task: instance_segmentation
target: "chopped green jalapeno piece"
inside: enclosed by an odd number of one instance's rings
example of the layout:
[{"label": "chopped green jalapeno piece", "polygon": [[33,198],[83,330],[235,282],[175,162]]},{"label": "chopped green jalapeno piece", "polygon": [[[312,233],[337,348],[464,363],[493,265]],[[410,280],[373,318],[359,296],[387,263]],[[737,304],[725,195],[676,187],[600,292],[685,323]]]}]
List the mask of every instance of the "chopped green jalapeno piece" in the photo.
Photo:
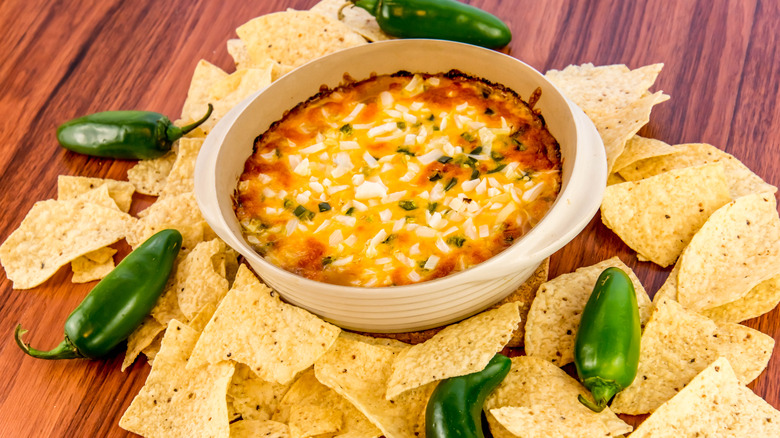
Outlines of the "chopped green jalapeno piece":
[{"label": "chopped green jalapeno piece", "polygon": [[413,200],[403,200],[398,202],[398,205],[403,209],[409,211],[417,209],[418,207],[417,203]]},{"label": "chopped green jalapeno piece", "polygon": [[477,155],[479,154],[483,151],[483,147],[481,146],[479,146],[475,148],[469,153],[473,155]]},{"label": "chopped green jalapeno piece", "polygon": [[458,181],[457,178],[451,178],[446,185],[444,190],[447,191],[451,189],[456,185]]},{"label": "chopped green jalapeno piece", "polygon": [[390,233],[385,240],[380,243],[384,244],[388,244],[390,243],[397,238],[397,234],[393,233]]},{"label": "chopped green jalapeno piece", "polygon": [[515,146],[516,150],[521,151],[525,151],[527,148],[527,146],[521,141],[513,137],[512,136],[512,141]]},{"label": "chopped green jalapeno piece", "polygon": [[346,124],[340,127],[340,131],[346,135],[352,135],[353,133],[353,129],[351,124]]},{"label": "chopped green jalapeno piece", "polygon": [[495,111],[489,107],[485,109],[484,114],[490,116],[495,114]]},{"label": "chopped green jalapeno piece", "polygon": [[463,132],[461,135],[462,138],[469,142],[472,142],[476,140],[476,137],[471,133],[467,132]]},{"label": "chopped green jalapeno piece", "polygon": [[400,130],[405,130],[406,128],[406,123],[403,121],[398,121],[396,124],[397,128]]},{"label": "chopped green jalapeno piece", "polygon": [[505,157],[501,154],[500,153],[495,151],[491,151],[491,158],[495,161],[500,161],[504,159]]},{"label": "chopped green jalapeno piece", "polygon": [[309,210],[300,204],[293,212],[293,214],[301,220],[311,220],[315,217],[315,213]]},{"label": "chopped green jalapeno piece", "polygon": [[354,213],[355,209],[355,207],[349,207],[345,213],[345,215],[350,216]]},{"label": "chopped green jalapeno piece", "polygon": [[327,256],[322,258],[322,266],[324,267],[331,264],[333,262],[333,258],[331,256]]},{"label": "chopped green jalapeno piece", "polygon": [[283,207],[287,209],[292,208],[293,204],[292,200],[288,199],[290,198],[285,198],[283,202]]},{"label": "chopped green jalapeno piece", "polygon": [[325,202],[322,202],[318,204],[319,211],[322,212],[330,211],[331,209],[331,207],[329,203]]},{"label": "chopped green jalapeno piece", "polygon": [[453,160],[453,157],[449,156],[443,156],[436,160],[440,163],[445,164]]},{"label": "chopped green jalapeno piece", "polygon": [[473,169],[470,179],[471,180],[478,179],[480,175],[480,174],[479,170],[475,168],[476,169]]},{"label": "chopped green jalapeno piece", "polygon": [[438,202],[431,202],[433,203],[429,203],[427,208],[430,213],[431,213],[435,212],[438,206]]},{"label": "chopped green jalapeno piece", "polygon": [[486,172],[489,174],[496,173],[502,171],[508,165],[504,164],[500,164],[495,168]]},{"label": "chopped green jalapeno piece", "polygon": [[452,236],[448,238],[446,243],[458,247],[462,247],[466,240],[464,237],[460,236]]}]

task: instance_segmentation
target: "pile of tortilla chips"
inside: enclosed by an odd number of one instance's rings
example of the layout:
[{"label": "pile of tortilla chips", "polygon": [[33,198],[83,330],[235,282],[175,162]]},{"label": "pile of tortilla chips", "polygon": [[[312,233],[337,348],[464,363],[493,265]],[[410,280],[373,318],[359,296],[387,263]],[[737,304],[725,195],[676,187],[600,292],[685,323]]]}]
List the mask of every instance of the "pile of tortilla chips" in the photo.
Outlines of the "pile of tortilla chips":
[{"label": "pile of tortilla chips", "polygon": [[[632,70],[624,66],[572,66],[546,75],[591,117],[604,141],[611,176],[601,208],[602,221],[644,260],[673,268],[665,285],[652,300],[632,270],[616,257],[548,280],[548,259],[521,290],[486,311],[448,327],[381,338],[347,332],[285,301],[261,282],[211,230],[199,213],[193,193],[194,163],[205,136],[234,105],[301,64],[339,49],[388,38],[362,8],[346,8],[340,21],[337,13],[346,0],[324,0],[309,11],[286,11],[258,17],[236,29],[239,38],[226,42],[237,69],[230,74],[204,60],[197,63],[179,124],[200,118],[208,102],[214,105],[213,116],[160,159],[141,161],[127,172],[129,182],[65,176],[59,179],[57,199],[37,202],[17,230],[0,247],[0,259],[16,290],[38,286],[70,262],[75,283],[98,280],[113,268],[113,244],[124,238],[134,248],[161,228],[177,228],[184,236],[183,248],[161,300],[128,341],[123,371],[143,353],[152,367],[145,384],[119,422],[122,428],[145,436],[168,437],[425,437],[425,405],[440,380],[481,370],[494,355],[509,346],[525,345],[525,356],[513,357],[510,374],[483,406],[495,437],[600,437],[628,435],[633,428],[615,414],[650,414],[632,436],[780,436],[780,414],[745,386],[763,372],[772,354],[774,339],[738,323],[774,309],[780,300],[780,223],[773,188],[729,154],[705,144],[672,145],[635,135],[649,120],[653,106],[670,98],[661,92],[649,92],[662,68],[660,63]],[[573,362],[573,347],[580,316],[599,273],[611,265],[627,271],[635,286],[643,328],[638,378],[604,410],[595,414],[577,401],[577,395],[590,396],[585,388],[560,367]],[[158,198],[136,217],[128,214],[134,191]]]}]

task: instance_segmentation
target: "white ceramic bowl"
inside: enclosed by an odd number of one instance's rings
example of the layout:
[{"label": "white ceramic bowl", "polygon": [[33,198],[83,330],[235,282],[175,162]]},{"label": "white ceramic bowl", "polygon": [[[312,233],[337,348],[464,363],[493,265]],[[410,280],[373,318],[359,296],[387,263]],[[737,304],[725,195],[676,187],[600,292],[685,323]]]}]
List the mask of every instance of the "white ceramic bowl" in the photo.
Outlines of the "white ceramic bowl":
[{"label": "white ceramic bowl", "polygon": [[[544,259],[573,239],[588,223],[600,205],[607,174],[604,148],[596,129],[584,113],[566,98],[536,70],[509,56],[474,46],[439,40],[393,40],[366,45],[337,52],[302,66],[236,106],[218,123],[205,141],[197,161],[195,172],[195,191],[199,206],[207,222],[226,243],[243,255],[260,277],[286,300],[345,328],[374,332],[398,332],[418,330],[444,325],[476,313],[499,301],[518,288]],[[254,140],[287,111],[318,92],[322,84],[332,88],[343,82],[344,73],[359,81],[373,74],[389,74],[401,70],[430,73],[448,72],[451,68],[509,87],[526,100],[538,86],[543,90],[537,106],[560,145],[563,165],[562,188],[558,198],[543,220],[527,234],[501,253],[467,270],[438,279],[417,284],[382,288],[360,288],[322,283],[301,277],[277,267],[264,260],[245,242],[233,210],[232,197],[245,162],[251,153]]]}]

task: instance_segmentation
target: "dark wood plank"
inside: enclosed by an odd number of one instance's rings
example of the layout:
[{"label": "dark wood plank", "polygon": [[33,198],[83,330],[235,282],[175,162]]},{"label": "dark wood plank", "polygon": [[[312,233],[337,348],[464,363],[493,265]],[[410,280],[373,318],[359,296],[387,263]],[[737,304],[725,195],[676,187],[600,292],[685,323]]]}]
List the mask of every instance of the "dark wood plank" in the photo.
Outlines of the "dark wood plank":
[{"label": "dark wood plank", "polygon": [[[0,3],[0,47],[4,47],[4,61],[0,65],[0,201],[3,211],[0,223],[0,240],[5,240],[36,201],[55,196],[57,175],[66,174],[125,179],[130,162],[95,159],[67,153],[56,146],[54,131],[59,122],[98,110],[139,108],[163,112],[174,118],[180,111],[195,64],[203,58],[229,71],[233,69],[225,45],[237,26],[258,15],[291,8],[306,9],[317,0],[213,1],[95,1],[51,3],[40,0],[7,0]],[[672,97],[657,107],[642,133],[671,143],[708,142],[732,153],[767,181],[780,186],[780,104],[780,53],[777,29],[780,25],[780,6],[773,0],[644,0],[631,3],[619,0],[551,0],[547,1],[471,0],[472,4],[493,12],[508,23],[516,36],[507,51],[541,71],[589,62],[596,64],[623,63],[632,68],[661,61],[665,66],[656,87]],[[60,342],[62,323],[92,286],[71,284],[68,269],[63,269],[41,287],[25,291],[13,290],[4,275],[0,281],[0,366],[6,378],[0,379],[0,436],[130,436],[116,424],[148,374],[148,366],[140,362],[121,374],[121,355],[105,361],[46,362],[24,356],[12,341],[12,330],[19,321],[30,329],[28,340],[43,349]],[[553,256],[551,269],[554,276],[617,254],[632,267],[652,294],[661,286],[669,271],[637,260],[633,252],[602,224],[597,215],[581,235]],[[775,407],[780,407],[780,359],[774,354],[767,370],[750,386]],[[776,310],[745,324],[780,337],[780,311]]]}]

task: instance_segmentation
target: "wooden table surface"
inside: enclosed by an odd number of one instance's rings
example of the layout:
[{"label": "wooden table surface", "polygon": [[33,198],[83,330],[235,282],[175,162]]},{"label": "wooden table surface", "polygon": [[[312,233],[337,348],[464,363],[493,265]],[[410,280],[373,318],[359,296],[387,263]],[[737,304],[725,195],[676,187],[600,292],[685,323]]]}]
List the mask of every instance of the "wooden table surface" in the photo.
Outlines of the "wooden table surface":
[{"label": "wooden table surface", "polygon": [[[55,126],[68,119],[97,111],[115,109],[149,109],[173,116],[180,113],[195,64],[203,58],[231,72],[233,67],[225,42],[235,36],[234,28],[256,16],[288,8],[309,9],[317,0],[166,0],[52,2],[41,0],[3,0],[0,4],[0,46],[3,52],[0,72],[0,241],[5,241],[36,201],[55,197],[57,175],[81,175],[124,180],[132,162],[88,158],[64,151],[56,145]],[[666,64],[654,88],[665,91],[672,99],[654,108],[650,123],[639,133],[671,143],[708,142],[736,156],[766,181],[780,187],[780,40],[780,2],[773,0],[514,0],[470,0],[507,21],[514,34],[509,53],[541,71],[589,62],[599,65],[621,63],[633,68],[659,62]],[[13,329],[19,321],[32,331],[26,339],[45,350],[59,343],[65,318],[95,284],[72,285],[69,269],[63,268],[45,284],[30,290],[14,290],[5,275],[0,280],[0,437],[116,437],[132,435],[118,427],[118,420],[144,382],[150,368],[141,359],[124,373],[120,372],[121,355],[104,361],[42,361],[25,356],[13,342]],[[632,251],[603,226],[597,215],[581,235],[551,258],[552,277],[617,254],[632,268],[652,295],[661,286],[669,271],[637,260]],[[750,386],[776,408],[780,408],[780,353],[774,353],[767,370]],[[778,339],[780,335],[780,309],[745,323]],[[150,202],[138,195],[139,205]]]}]

